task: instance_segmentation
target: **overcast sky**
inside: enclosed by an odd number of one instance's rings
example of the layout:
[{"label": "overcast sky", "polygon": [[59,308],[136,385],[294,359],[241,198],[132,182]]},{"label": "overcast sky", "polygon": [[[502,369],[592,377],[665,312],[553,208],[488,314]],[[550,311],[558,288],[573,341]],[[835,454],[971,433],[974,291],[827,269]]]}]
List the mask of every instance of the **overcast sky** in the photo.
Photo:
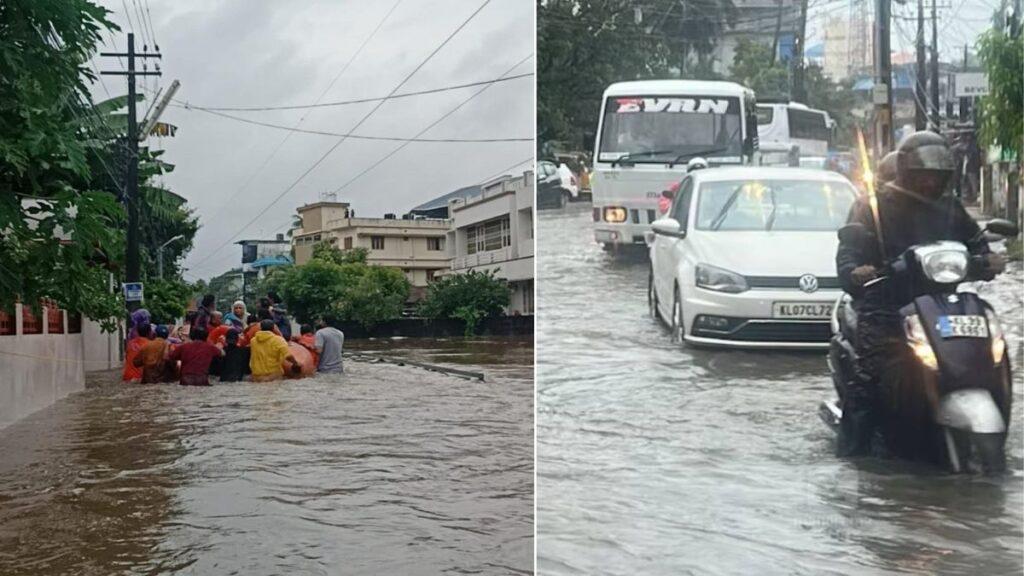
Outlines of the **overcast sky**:
[{"label": "overcast sky", "polygon": [[[124,32],[135,29],[137,48],[153,42],[142,34],[151,16],[153,33],[162,53],[162,79],[147,81],[149,90],[181,80],[176,100],[207,107],[272,106],[314,103],[394,5],[396,1],[310,0],[284,2],[274,0],[100,0]],[[179,127],[176,137],[150,142],[167,150],[165,158],[177,168],[164,179],[170,189],[188,199],[203,224],[186,264],[188,279],[209,278],[240,264],[240,247],[231,244],[210,255],[297,179],[340,138],[294,133],[261,171],[260,167],[289,133],[171,106],[160,119]],[[338,201],[350,201],[359,216],[381,216],[387,212],[400,213],[460,187],[474,184],[532,156],[532,142],[493,143],[413,143],[338,193]],[[377,33],[327,93],[322,102],[386,96],[485,0],[402,0]],[[523,58],[531,57],[509,75],[534,72],[534,5],[532,0],[493,0],[401,88],[401,93],[499,78]],[[421,138],[523,138],[534,134],[534,79],[529,77],[491,86]],[[319,200],[321,193],[333,191],[402,143],[348,139],[255,223],[241,232],[241,238],[268,238],[286,230],[297,206]],[[410,138],[480,89],[468,88],[386,102],[355,134]],[[348,106],[272,112],[229,112],[258,121],[293,126],[306,114],[300,128],[341,133],[348,131],[377,104],[373,102]],[[124,79],[107,76],[93,88],[97,100],[126,92]],[[120,67],[114,58],[97,58],[96,65],[104,70]],[[124,33],[113,35],[119,52],[125,47]],[[508,172],[517,174],[531,167],[527,161]]]}]

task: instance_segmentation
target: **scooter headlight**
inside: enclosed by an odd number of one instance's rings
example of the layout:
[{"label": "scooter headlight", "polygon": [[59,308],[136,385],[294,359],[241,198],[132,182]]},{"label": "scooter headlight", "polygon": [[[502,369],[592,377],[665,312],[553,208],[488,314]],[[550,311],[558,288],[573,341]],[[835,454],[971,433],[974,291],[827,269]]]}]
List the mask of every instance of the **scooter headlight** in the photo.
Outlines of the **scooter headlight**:
[{"label": "scooter headlight", "polygon": [[968,253],[963,250],[942,250],[933,252],[924,256],[921,263],[925,275],[931,280],[938,283],[949,284],[961,282],[966,277],[968,268]]},{"label": "scooter headlight", "polygon": [[740,293],[748,290],[748,286],[744,277],[736,273],[730,271],[705,264],[697,264],[695,273],[696,286],[702,288],[718,292],[733,293]]},{"label": "scooter headlight", "polygon": [[918,359],[925,366],[933,370],[938,370],[937,358],[930,343],[919,316],[915,314],[907,317],[904,324],[904,329],[908,344],[911,348]]},{"label": "scooter headlight", "polygon": [[1001,324],[998,318],[992,309],[986,308],[985,313],[989,329],[989,333],[992,343],[991,347],[994,365],[1001,364],[1005,353],[1006,345]]}]

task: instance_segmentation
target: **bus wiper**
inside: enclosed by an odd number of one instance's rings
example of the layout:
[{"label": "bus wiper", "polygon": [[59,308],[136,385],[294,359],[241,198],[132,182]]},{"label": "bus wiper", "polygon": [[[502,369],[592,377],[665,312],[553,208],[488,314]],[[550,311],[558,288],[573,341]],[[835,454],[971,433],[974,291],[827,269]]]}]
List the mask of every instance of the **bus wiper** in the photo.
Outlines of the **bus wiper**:
[{"label": "bus wiper", "polygon": [[[622,164],[623,160],[625,160],[635,155],[639,155],[644,154],[653,156],[653,155],[670,153],[676,151],[673,149],[668,150],[661,150],[643,151],[629,152],[612,161],[611,163],[611,167],[614,167],[618,164]],[[629,164],[635,164],[634,162]]]},{"label": "bus wiper", "polygon": [[669,164],[669,168],[671,168],[681,160],[686,157],[692,157],[723,152],[729,149],[725,147],[716,148],[691,152],[684,152],[675,157]]},{"label": "bus wiper", "polygon": [[725,203],[720,211],[712,221],[710,227],[711,231],[717,231],[724,221],[726,215],[737,199],[745,184],[742,184],[737,186]]}]

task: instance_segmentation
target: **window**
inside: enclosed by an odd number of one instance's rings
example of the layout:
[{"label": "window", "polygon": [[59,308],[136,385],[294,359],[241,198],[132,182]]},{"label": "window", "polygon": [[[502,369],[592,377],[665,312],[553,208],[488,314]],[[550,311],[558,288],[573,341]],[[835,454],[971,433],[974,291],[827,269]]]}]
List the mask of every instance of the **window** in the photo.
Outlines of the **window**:
[{"label": "window", "polygon": [[850,207],[856,197],[856,192],[849,184],[835,181],[794,180],[774,180],[752,181],[714,181],[701,183],[696,215],[696,228],[701,230],[720,231],[736,230],[821,231],[832,232],[839,229],[845,222]]},{"label": "window", "polygon": [[385,246],[385,240],[384,236],[371,236],[371,248],[374,250],[383,250]]},{"label": "window", "polygon": [[351,249],[353,246],[353,241],[352,237],[345,237],[344,240],[344,249]]},{"label": "window", "polygon": [[693,182],[692,178],[686,178],[680,187],[677,196],[672,205],[672,217],[679,222],[681,231],[686,231],[690,205],[692,196]]},{"label": "window", "polygon": [[820,112],[815,112],[790,108],[788,114],[790,137],[796,139],[802,139],[828,141],[830,134],[824,114]]},{"label": "window", "polygon": [[254,244],[244,244],[243,247],[242,264],[254,262],[257,258],[257,246]]},{"label": "window", "polygon": [[497,250],[511,245],[510,217],[506,216],[497,219],[482,223],[467,229],[467,253],[472,254],[479,252]]},{"label": "window", "polygon": [[443,250],[443,238],[437,237],[439,238],[427,238],[427,249],[430,251],[439,251]]},{"label": "window", "polygon": [[615,160],[626,154],[632,154],[630,160],[637,163],[666,163],[681,155],[722,156],[738,156],[742,153],[740,99],[736,97],[703,96],[695,95],[679,96],[640,95],[627,97],[611,97],[606,100],[597,160],[602,163]]},{"label": "window", "polygon": [[430,283],[434,281],[437,270],[432,269],[428,269],[427,271],[426,269],[426,279],[428,283]]},{"label": "window", "polygon": [[320,242],[321,240],[321,236],[320,234],[316,234],[313,238],[313,242]]}]

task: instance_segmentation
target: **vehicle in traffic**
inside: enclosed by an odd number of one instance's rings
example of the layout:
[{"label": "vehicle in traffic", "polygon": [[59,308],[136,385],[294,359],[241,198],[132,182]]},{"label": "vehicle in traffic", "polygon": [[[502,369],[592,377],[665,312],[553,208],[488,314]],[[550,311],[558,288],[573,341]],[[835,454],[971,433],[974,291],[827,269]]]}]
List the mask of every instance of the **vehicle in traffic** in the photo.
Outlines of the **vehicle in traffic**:
[{"label": "vehicle in traffic", "polygon": [[827,348],[831,334],[829,321],[835,300],[841,293],[834,260],[839,241],[835,232],[844,224],[857,192],[844,177],[836,173],[811,169],[766,167],[736,167],[692,171],[680,182],[668,214],[653,223],[647,237],[650,259],[648,302],[651,316],[668,324],[674,341],[703,345],[756,348]]},{"label": "vehicle in traffic", "polygon": [[565,164],[557,165],[550,161],[542,160],[537,163],[536,175],[537,179],[537,208],[561,208],[579,195],[578,184],[575,177]]},{"label": "vehicle in traffic", "polygon": [[681,80],[653,80],[611,84],[604,92],[590,180],[592,192],[595,240],[607,248],[644,242],[644,234],[658,216],[657,209],[661,191],[684,176],[688,159],[703,156],[711,166],[752,164],[757,148],[756,100],[752,91],[736,83]]},{"label": "vehicle in traffic", "polygon": [[[959,289],[967,281],[973,258],[964,243],[945,241],[912,247],[890,263],[875,282],[888,282],[917,295],[913,302],[900,310],[907,350],[897,378],[891,378],[889,394],[883,395],[881,429],[889,451],[906,459],[926,460],[955,472],[976,471],[998,474],[1005,466],[1004,450],[1012,402],[1012,375],[999,316],[976,292]],[[837,430],[842,417],[842,403],[850,382],[856,378],[857,317],[850,296],[843,294],[834,308],[828,363],[838,398],[821,404],[820,414],[827,425]],[[992,220],[982,232],[1015,237],[1019,228],[1009,221]],[[839,233],[863,236],[867,233],[859,223],[846,226]]]},{"label": "vehicle in traffic", "polygon": [[773,145],[796,149],[800,157],[826,157],[832,144],[835,123],[826,111],[810,108],[803,104],[793,102],[777,103],[768,103],[762,102],[757,104],[758,133],[761,146]]}]

